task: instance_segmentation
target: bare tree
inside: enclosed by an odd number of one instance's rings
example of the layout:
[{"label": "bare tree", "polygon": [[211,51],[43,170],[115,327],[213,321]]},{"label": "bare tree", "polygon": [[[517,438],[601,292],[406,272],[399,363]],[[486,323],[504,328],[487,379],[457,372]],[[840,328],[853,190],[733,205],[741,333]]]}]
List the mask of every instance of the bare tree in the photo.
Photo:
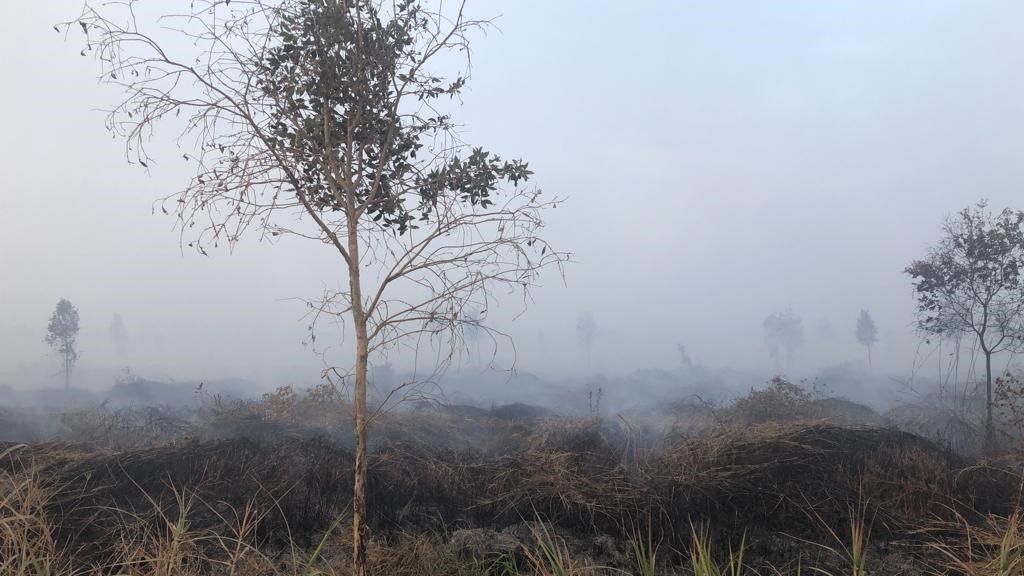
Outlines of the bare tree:
[{"label": "bare tree", "polygon": [[1022,344],[1024,303],[1024,277],[1020,274],[1024,261],[1024,212],[1005,209],[997,214],[991,212],[984,200],[946,219],[942,227],[944,235],[938,243],[930,247],[925,258],[911,263],[905,271],[912,278],[917,301],[917,326],[922,333],[947,338],[954,338],[967,335],[974,337],[985,359],[986,379],[986,445],[991,448],[995,439],[992,415],[993,406],[991,361],[994,354],[1018,348]]},{"label": "bare tree", "polygon": [[76,341],[79,330],[79,313],[77,309],[69,300],[61,298],[57,304],[48,324],[47,331],[44,341],[61,355],[64,365],[65,387],[70,388],[70,375],[79,355]]},{"label": "bare tree", "polygon": [[[543,267],[559,266],[569,258],[541,239],[542,213],[558,204],[527,184],[532,174],[526,164],[465,145],[450,114],[468,81],[468,33],[486,27],[488,22],[468,18],[458,3],[445,13],[414,0],[393,3],[364,0],[195,0],[184,13],[159,13],[143,22],[141,0],[90,4],[68,28],[82,30],[102,67],[100,79],[124,89],[124,98],[109,111],[107,128],[125,139],[127,159],[148,168],[154,160],[147,147],[151,133],[166,124],[178,131],[184,159],[195,167],[194,178],[159,206],[177,215],[186,244],[204,254],[210,245],[233,244],[249,229],[262,238],[294,234],[334,251],[344,271],[338,287],[309,302],[314,323],[328,317],[351,327],[354,364],[325,371],[325,378],[338,373],[352,386],[355,440],[355,465],[352,525],[354,574],[365,575],[365,531],[366,435],[375,418],[429,378],[418,373],[368,403],[367,374],[370,358],[408,349],[434,373],[447,365],[460,347],[469,309],[485,311],[467,322],[482,329],[494,290],[521,294],[525,305]],[[451,68],[452,56],[466,58],[462,72],[448,78],[439,68]]]},{"label": "bare tree", "polygon": [[873,370],[872,355],[872,347],[877,341],[877,327],[869,311],[865,309],[860,312],[855,333],[858,342],[866,347],[869,364],[869,368]]}]

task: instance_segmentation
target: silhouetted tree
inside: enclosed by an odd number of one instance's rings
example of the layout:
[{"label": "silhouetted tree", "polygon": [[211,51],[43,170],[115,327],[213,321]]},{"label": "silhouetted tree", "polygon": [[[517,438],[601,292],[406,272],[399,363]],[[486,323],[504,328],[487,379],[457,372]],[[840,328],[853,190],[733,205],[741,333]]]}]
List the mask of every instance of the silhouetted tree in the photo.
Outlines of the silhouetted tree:
[{"label": "silhouetted tree", "polygon": [[79,355],[76,342],[79,331],[79,313],[76,307],[69,301],[62,298],[57,304],[48,324],[47,331],[44,341],[62,357],[64,365],[65,387],[70,387],[70,375]]},{"label": "silhouetted tree", "polygon": [[[86,50],[94,52],[102,67],[100,79],[123,89],[124,97],[109,114],[108,127],[126,139],[127,160],[148,167],[152,159],[146,148],[158,124],[173,128],[180,146],[196,144],[183,155],[195,168],[193,179],[163,205],[194,238],[188,245],[205,254],[207,246],[235,242],[253,226],[263,235],[293,234],[333,250],[345,272],[339,288],[309,302],[313,324],[323,317],[350,323],[354,365],[324,372],[352,379],[355,446],[352,541],[355,576],[365,575],[366,430],[384,407],[408,397],[414,387],[433,378],[459,352],[467,308],[485,309],[493,290],[528,292],[536,283],[541,268],[568,260],[540,237],[543,212],[558,203],[527,184],[532,174],[523,160],[508,160],[465,143],[449,112],[466,86],[467,73],[446,78],[437,69],[455,70],[453,57],[469,57],[469,33],[488,24],[465,17],[460,4],[324,0],[264,0],[167,3],[159,22],[141,22],[132,2],[94,2],[69,27],[87,33]],[[385,391],[376,411],[368,411],[367,372],[371,354],[429,346],[429,373]]]},{"label": "silhouetted tree", "polygon": [[990,448],[994,442],[992,382],[992,356],[1000,352],[1019,348],[1023,337],[1024,285],[1020,270],[1024,264],[1024,212],[1005,209],[994,215],[984,200],[946,219],[942,227],[943,237],[929,248],[925,258],[911,263],[905,271],[912,279],[917,301],[917,327],[923,334],[952,338],[969,335],[975,338],[985,359],[986,381],[986,443]]},{"label": "silhouetted tree", "polygon": [[782,369],[782,357],[784,353],[787,367],[791,367],[793,362],[796,350],[802,345],[804,336],[801,318],[789,308],[784,311],[769,316],[763,321],[764,337],[769,349],[770,356],[774,359],[777,371]]},{"label": "silhouetted tree", "polygon": [[855,334],[858,342],[866,347],[869,363],[869,367],[873,369],[872,358],[872,347],[877,341],[877,328],[873,319],[867,309],[860,311],[857,323]]},{"label": "silhouetted tree", "polygon": [[592,352],[596,336],[597,326],[592,312],[586,311],[579,315],[576,327],[578,342],[582,349],[586,357],[587,370],[591,369],[592,359]]},{"label": "silhouetted tree", "polygon": [[685,371],[689,371],[694,367],[694,363],[687,350],[685,345],[681,344],[677,344],[677,352],[679,355],[682,369]]}]

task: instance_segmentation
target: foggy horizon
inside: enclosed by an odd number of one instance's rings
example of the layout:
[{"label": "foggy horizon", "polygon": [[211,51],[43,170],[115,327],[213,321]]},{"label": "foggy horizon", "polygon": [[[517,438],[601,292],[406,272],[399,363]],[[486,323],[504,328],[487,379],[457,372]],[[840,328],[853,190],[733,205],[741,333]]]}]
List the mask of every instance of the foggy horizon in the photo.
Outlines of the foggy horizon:
[{"label": "foggy horizon", "polygon": [[[482,2],[471,7],[479,16],[499,15],[496,32],[474,38],[472,79],[457,117],[470,141],[529,162],[540,189],[568,200],[546,216],[546,234],[552,244],[575,255],[563,277],[547,271],[524,314],[513,298],[491,311],[494,326],[514,336],[517,370],[555,379],[680,367],[679,344],[702,366],[768,376],[778,371],[764,341],[762,323],[769,314],[791,309],[803,319],[804,341],[786,372],[795,380],[834,365],[867,362],[854,334],[859,311],[869,309],[880,330],[873,360],[876,374],[903,377],[938,357],[933,344],[922,347],[913,325],[915,302],[905,268],[939,238],[942,219],[986,197],[992,207],[1022,209],[1019,130],[1024,126],[1023,82],[1018,75],[1024,44],[1014,28],[1024,7],[1010,2],[796,3],[773,6],[750,2],[648,2],[641,11],[610,3],[569,2],[552,5],[531,0],[518,3]],[[108,382],[125,367],[146,378],[180,380],[242,378],[267,386],[316,381],[322,362],[308,346],[302,298],[314,298],[344,276],[335,255],[311,242],[291,239],[260,242],[254,233],[202,256],[180,245],[174,218],[153,210],[153,201],[178,191],[192,174],[173,144],[157,135],[153,142],[158,163],[146,169],[126,163],[122,144],[104,131],[102,111],[117,95],[95,81],[95,62],[51,27],[78,14],[79,0],[15,4],[1,40],[12,82],[35,81],[36,86],[3,91],[0,106],[11,112],[3,138],[8,203],[0,214],[3,313],[0,317],[0,386],[61,385],[59,364],[42,340],[57,300],[67,297],[81,311],[80,372]],[[597,325],[591,365],[576,339],[577,320],[589,311]],[[128,343],[119,352],[108,331],[115,314],[123,319]],[[322,327],[317,343],[333,342],[344,362],[342,333]],[[502,347],[497,363],[509,367],[511,352]]]}]

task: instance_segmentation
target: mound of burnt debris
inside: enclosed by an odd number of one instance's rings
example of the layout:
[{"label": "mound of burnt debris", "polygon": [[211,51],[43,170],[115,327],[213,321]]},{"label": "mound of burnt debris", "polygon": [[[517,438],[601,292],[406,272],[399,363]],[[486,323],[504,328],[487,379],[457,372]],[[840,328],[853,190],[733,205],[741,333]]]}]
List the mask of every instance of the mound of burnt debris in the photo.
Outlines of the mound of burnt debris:
[{"label": "mound of burnt debris", "polygon": [[[904,543],[920,537],[923,518],[938,524],[978,520],[988,514],[1009,514],[1015,505],[1021,477],[1004,469],[970,464],[931,441],[894,429],[838,426],[824,423],[766,424],[738,428],[717,427],[698,435],[651,440],[642,429],[597,418],[544,420],[506,424],[485,436],[505,439],[506,448],[434,441],[453,430],[475,430],[464,419],[483,427],[478,415],[404,415],[406,434],[389,433],[375,445],[369,467],[368,520],[375,534],[446,530],[508,531],[540,517],[559,529],[575,533],[600,534],[621,541],[638,521],[648,523],[658,540],[683,550],[694,525],[710,523],[721,540],[751,542],[751,557],[781,554],[773,539],[780,534],[809,539],[821,536],[824,526],[844,531],[854,513],[870,519],[875,540]],[[101,555],[126,516],[157,509],[172,519],[185,509],[191,528],[215,529],[246,508],[260,517],[259,537],[272,546],[276,539],[313,544],[335,520],[348,514],[354,461],[346,442],[274,429],[262,434],[214,439],[192,438],[148,448],[113,450],[54,443],[18,446],[0,444],[0,470],[34,474],[54,491],[47,513],[59,521],[60,540],[81,557]]]}]

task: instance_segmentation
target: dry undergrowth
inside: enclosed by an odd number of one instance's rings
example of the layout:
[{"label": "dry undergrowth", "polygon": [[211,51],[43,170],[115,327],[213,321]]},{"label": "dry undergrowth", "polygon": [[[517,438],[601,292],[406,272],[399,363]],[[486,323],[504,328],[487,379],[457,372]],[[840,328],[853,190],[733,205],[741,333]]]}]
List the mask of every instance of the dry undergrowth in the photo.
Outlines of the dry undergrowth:
[{"label": "dry undergrowth", "polygon": [[[597,420],[543,423],[510,455],[485,457],[400,445],[377,454],[373,469],[381,487],[374,497],[381,510],[370,555],[378,575],[636,574],[640,576],[695,574],[719,575],[804,573],[877,574],[871,539],[913,541],[917,565],[928,563],[935,574],[1018,575],[1024,563],[1024,538],[1017,511],[975,511],[967,501],[1012,503],[1021,479],[983,467],[955,468],[959,461],[919,438],[896,431],[799,424],[721,430],[676,442],[664,450],[624,466],[618,438]],[[59,445],[12,446],[0,451],[0,574],[5,576],[96,575],[154,576],[265,575],[278,576],[344,575],[348,573],[344,507],[335,508],[331,516],[295,531],[296,506],[315,506],[317,483],[344,475],[346,452],[320,443],[236,446],[220,441],[121,452],[91,451]],[[513,552],[473,558],[453,547],[445,531],[448,524],[539,518],[550,522],[534,523]],[[624,544],[626,562],[604,567],[589,556],[578,535],[586,532],[612,534]],[[773,565],[758,547],[771,530],[800,552]],[[412,521],[416,507],[441,514],[433,527]],[[322,497],[344,502],[344,491]]]},{"label": "dry undergrowth", "polygon": [[[744,422],[742,426],[708,422],[697,434],[663,435],[652,441],[647,430],[628,422],[586,418],[515,419],[480,410],[392,414],[378,421],[370,466],[371,558],[374,574],[483,576],[607,574],[740,576],[744,574],[949,574],[1006,576],[1024,573],[1024,535],[1018,511],[1021,480],[1016,467],[970,462],[919,436],[886,428],[841,426],[819,419],[821,406],[794,388],[780,385],[742,399],[719,413]],[[200,416],[207,424],[159,441],[164,420],[76,417],[74,426],[97,426],[93,446],[52,443],[0,447],[0,576],[178,576],[233,575],[304,576],[349,574],[345,508],[350,496],[352,462],[344,432],[344,401],[325,387],[305,396],[284,388],[256,403],[212,401]],[[504,538],[502,550],[468,552],[450,536],[455,531],[491,530]]]}]

